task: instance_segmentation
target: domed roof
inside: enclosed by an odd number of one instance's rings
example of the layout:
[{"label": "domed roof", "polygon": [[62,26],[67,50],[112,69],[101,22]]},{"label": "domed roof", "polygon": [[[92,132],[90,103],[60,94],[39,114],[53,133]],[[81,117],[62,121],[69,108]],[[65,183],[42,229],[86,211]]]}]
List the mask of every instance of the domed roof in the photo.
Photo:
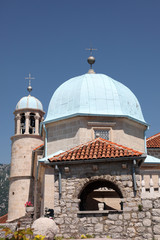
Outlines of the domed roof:
[{"label": "domed roof", "polygon": [[56,90],[51,99],[49,104],[47,116],[44,122],[50,122],[68,118],[76,116],[102,116],[125,117],[130,118],[141,123],[146,124],[142,113],[140,105],[137,99],[130,89],[125,86],[121,83],[103,74],[88,74],[88,73],[81,76],[75,77],[65,82]]},{"label": "domed roof", "polygon": [[34,109],[40,110],[43,111],[43,107],[41,102],[36,98],[30,95],[29,95],[27,96],[26,96],[20,99],[21,100],[17,103],[16,108],[16,110],[29,108]]}]

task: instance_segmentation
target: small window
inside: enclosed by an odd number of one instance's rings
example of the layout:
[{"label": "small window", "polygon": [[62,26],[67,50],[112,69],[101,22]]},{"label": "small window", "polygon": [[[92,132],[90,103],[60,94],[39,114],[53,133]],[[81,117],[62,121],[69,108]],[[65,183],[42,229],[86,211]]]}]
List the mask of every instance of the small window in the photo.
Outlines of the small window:
[{"label": "small window", "polygon": [[109,140],[109,130],[100,129],[96,129],[94,130],[95,134],[95,138],[96,138],[100,137],[104,139]]}]

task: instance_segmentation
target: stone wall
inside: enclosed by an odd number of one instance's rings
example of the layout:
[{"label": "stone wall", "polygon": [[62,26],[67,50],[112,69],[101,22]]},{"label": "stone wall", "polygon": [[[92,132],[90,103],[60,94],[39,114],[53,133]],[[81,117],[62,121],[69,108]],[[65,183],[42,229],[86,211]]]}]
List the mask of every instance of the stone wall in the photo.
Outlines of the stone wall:
[{"label": "stone wall", "polygon": [[[116,239],[124,239],[131,240],[129,239],[139,240],[146,239],[151,240],[155,239],[156,240],[160,240],[160,199],[146,199],[142,201],[142,212],[138,209],[137,205],[130,207],[122,212],[116,212],[93,214],[95,213],[85,214],[81,214],[81,216],[73,213],[74,211],[73,207],[71,207],[70,214],[63,214],[63,218],[56,218],[55,221],[59,225],[60,229],[60,233],[65,237],[73,236],[73,237],[78,235],[87,233],[95,236],[96,237],[104,237],[109,236]],[[72,202],[75,204],[75,209],[78,211],[76,207],[76,203]],[[139,202],[138,198],[136,202]]]},{"label": "stone wall", "polygon": [[[82,234],[88,234],[92,235],[96,238],[101,237],[110,237],[115,239],[140,240],[144,239],[153,240],[160,240],[160,199],[143,199],[140,205],[139,199],[135,199],[134,204],[132,199],[128,198],[123,200],[128,206],[124,208],[123,212],[119,211],[108,212],[108,213],[104,211],[99,213],[89,213],[79,214],[78,207],[78,202],[74,200],[70,202],[66,202],[66,211],[65,212],[64,207],[60,208],[56,207],[57,213],[56,211],[55,221],[58,225],[60,230],[58,236],[69,237],[78,237]],[[65,206],[65,203],[61,200],[61,206]]]},{"label": "stone wall", "polygon": [[160,158],[160,149],[158,148],[147,148],[147,151],[148,155],[155,156],[153,157]]},{"label": "stone wall", "polygon": [[[59,235],[66,237],[78,237],[82,234],[88,233],[97,237],[104,237],[109,236],[113,238],[126,239],[147,239],[146,236],[151,236],[153,232],[153,228],[151,222],[151,205],[152,201],[150,201],[147,208],[147,203],[141,202],[140,193],[140,175],[136,176],[138,190],[135,198],[134,194],[130,162],[127,169],[122,169],[120,162],[112,165],[109,163],[97,164],[97,171],[95,171],[92,164],[73,165],[68,167],[69,171],[65,172],[65,167],[59,167],[62,175],[62,196],[59,195],[59,184],[58,175],[55,176],[55,190],[54,195],[55,199],[54,203],[55,217],[55,221],[59,227]],[[79,207],[80,199],[79,200],[80,194],[85,187],[90,183],[99,180],[105,180],[114,183],[120,190],[123,196],[123,204],[124,208],[123,211],[110,211],[106,210],[100,211],[80,211]],[[144,211],[140,212],[142,203]],[[143,238],[142,234],[148,234]]]},{"label": "stone wall", "polygon": [[47,125],[48,134],[47,147],[48,150],[47,155],[52,154],[60,150],[64,150],[65,151],[69,149],[92,140],[95,139],[94,129],[100,129],[109,130],[109,140],[115,142],[124,146],[132,148],[139,151],[144,152],[145,150],[144,136],[145,126],[128,119],[123,118],[103,117],[76,117],[74,118],[68,119],[57,122],[51,123]]}]

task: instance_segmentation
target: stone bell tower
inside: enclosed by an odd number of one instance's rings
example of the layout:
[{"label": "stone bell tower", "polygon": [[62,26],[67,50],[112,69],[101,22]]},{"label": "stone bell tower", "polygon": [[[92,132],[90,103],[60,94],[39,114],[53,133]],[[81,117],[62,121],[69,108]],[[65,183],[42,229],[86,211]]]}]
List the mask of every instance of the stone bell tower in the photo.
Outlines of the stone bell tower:
[{"label": "stone bell tower", "polygon": [[29,77],[25,79],[29,79],[29,85],[27,89],[29,91],[29,95],[22,98],[20,100],[17,104],[14,112],[15,118],[15,134],[11,137],[12,145],[11,161],[10,182],[9,196],[8,219],[9,222],[13,220],[21,217],[25,215],[25,206],[26,201],[32,200],[33,196],[32,197],[33,188],[32,190],[33,182],[33,172],[32,153],[33,149],[42,144],[43,142],[39,132],[40,124],[43,120],[44,113],[42,105],[40,101],[36,98],[30,95],[32,89],[31,84],[31,76],[29,73]]}]

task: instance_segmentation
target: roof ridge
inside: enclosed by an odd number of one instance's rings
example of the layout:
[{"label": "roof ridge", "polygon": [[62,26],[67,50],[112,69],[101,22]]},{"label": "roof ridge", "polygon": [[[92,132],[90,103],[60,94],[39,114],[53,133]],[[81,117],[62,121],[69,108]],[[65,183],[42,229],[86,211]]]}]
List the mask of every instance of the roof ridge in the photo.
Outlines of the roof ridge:
[{"label": "roof ridge", "polygon": [[37,150],[38,149],[43,146],[44,146],[44,143],[41,144],[33,149],[33,151]]},{"label": "roof ridge", "polygon": [[132,149],[134,148],[129,148],[125,146],[119,144],[105,139],[99,138],[100,139],[111,144],[111,145],[115,145],[119,147],[119,148],[123,148],[124,150],[124,148],[128,150],[132,150],[132,151],[141,153],[141,154],[143,153],[136,150]]},{"label": "roof ridge", "polygon": [[126,147],[124,146],[110,141],[99,137],[100,138],[97,138],[87,142],[88,143],[84,143],[70,149],[64,152],[54,156],[48,159],[51,160],[52,160],[58,157],[62,157],[67,154],[75,151],[75,150],[80,148],[84,146],[88,146],[88,145],[93,143],[97,141],[104,142],[105,142],[113,146],[117,146],[120,149],[131,151],[134,153],[138,153],[140,155],[143,153],[141,152],[140,152],[131,148]]},{"label": "roof ridge", "polygon": [[54,157],[51,158],[51,159],[55,157],[62,156],[67,153],[75,150],[80,148],[81,146],[88,145],[88,144],[93,142],[98,138],[91,140],[86,143],[85,143],[78,145],[77,146],[65,151],[64,152],[54,156]]},{"label": "roof ridge", "polygon": [[160,131],[159,133],[155,134],[152,136],[146,139],[146,141],[150,140],[160,135]]}]

